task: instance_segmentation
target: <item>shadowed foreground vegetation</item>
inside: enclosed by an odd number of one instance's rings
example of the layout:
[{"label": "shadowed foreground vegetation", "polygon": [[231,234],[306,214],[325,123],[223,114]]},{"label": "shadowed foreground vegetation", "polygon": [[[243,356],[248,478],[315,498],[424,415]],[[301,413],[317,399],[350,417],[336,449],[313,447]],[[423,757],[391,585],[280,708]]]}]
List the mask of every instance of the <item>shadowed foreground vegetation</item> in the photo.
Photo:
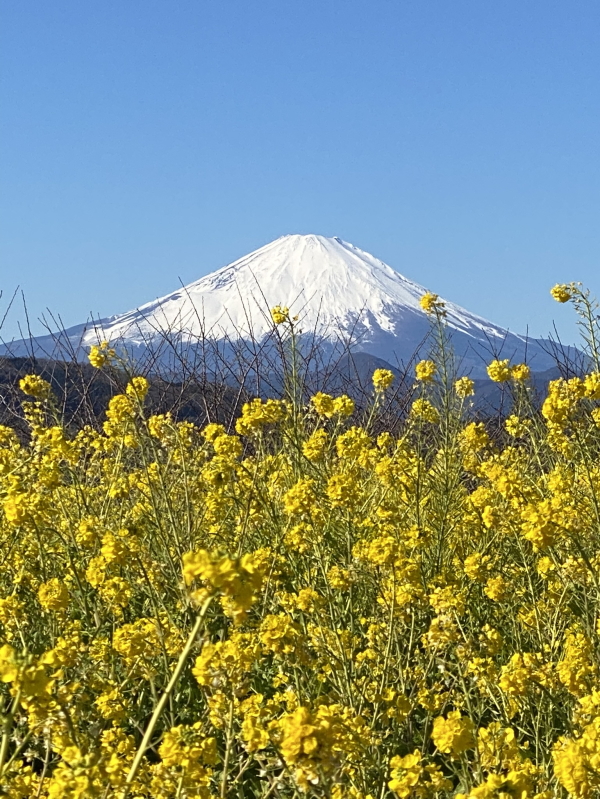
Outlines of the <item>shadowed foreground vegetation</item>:
[{"label": "shadowed foreground vegetation", "polygon": [[[511,415],[491,426],[473,417],[474,383],[456,375],[444,327],[444,306],[431,293],[422,298],[435,334],[431,357],[416,364],[402,412],[385,424],[395,376],[386,368],[374,371],[369,399],[359,406],[348,396],[319,392],[307,400],[298,381],[294,323],[283,307],[272,311],[289,356],[282,399],[228,398],[233,425],[210,415],[196,424],[160,409],[178,387],[152,385],[142,375],[127,378],[107,345],[91,348],[91,366],[82,367],[85,401],[67,396],[64,372],[20,377],[26,403],[6,402],[4,413],[21,415],[27,431],[12,423],[0,427],[0,702],[0,791],[8,797],[132,797],[182,799],[186,797],[381,799],[385,797],[593,797],[600,793],[600,462],[600,382],[596,306],[578,285],[553,288],[556,300],[573,303],[581,316],[589,367],[586,375],[551,382],[541,409],[525,365],[494,359],[487,372],[511,397]],[[89,399],[108,406],[102,425],[97,412],[77,417]]]}]

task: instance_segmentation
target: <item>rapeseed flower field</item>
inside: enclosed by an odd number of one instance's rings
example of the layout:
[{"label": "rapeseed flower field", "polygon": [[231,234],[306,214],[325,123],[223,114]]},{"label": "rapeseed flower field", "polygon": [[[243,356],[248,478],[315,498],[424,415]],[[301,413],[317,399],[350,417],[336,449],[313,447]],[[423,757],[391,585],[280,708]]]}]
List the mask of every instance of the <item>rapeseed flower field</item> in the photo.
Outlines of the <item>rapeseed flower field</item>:
[{"label": "rapeseed flower field", "polygon": [[[283,400],[254,400],[243,407],[234,432],[212,423],[203,429],[143,410],[149,382],[134,375],[123,394],[111,398],[103,428],[68,432],[61,423],[49,383],[32,374],[21,381],[30,438],[25,442],[9,427],[0,428],[0,795],[9,797],[183,799],[190,797],[373,799],[394,798],[541,799],[600,796],[600,364],[598,359],[596,305],[579,285],[569,284],[552,289],[556,301],[572,303],[580,315],[590,365],[585,375],[552,381],[541,409],[534,400],[527,366],[494,359],[487,372],[513,394],[512,411],[499,432],[473,417],[473,381],[455,375],[444,327],[444,306],[433,293],[422,298],[438,341],[430,357],[416,365],[414,399],[398,436],[376,431],[377,413],[392,385],[392,372],[375,371],[371,406],[359,414],[350,397],[319,393],[306,403],[292,384]],[[294,354],[295,320],[279,305],[271,314]],[[100,370],[116,359],[108,344],[91,349],[90,362]]]}]

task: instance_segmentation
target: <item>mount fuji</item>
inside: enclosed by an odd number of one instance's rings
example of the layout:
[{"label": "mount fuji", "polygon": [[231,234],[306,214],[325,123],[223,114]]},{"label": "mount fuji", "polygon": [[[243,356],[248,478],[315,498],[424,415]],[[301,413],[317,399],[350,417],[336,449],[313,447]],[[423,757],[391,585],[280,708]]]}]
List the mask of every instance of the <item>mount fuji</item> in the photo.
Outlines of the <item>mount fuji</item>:
[{"label": "mount fuji", "polygon": [[[135,357],[161,346],[161,341],[176,340],[180,349],[202,347],[208,342],[227,342],[232,346],[265,341],[273,333],[269,308],[281,304],[299,317],[298,328],[319,339],[323,346],[344,346],[355,352],[367,353],[393,364],[406,364],[420,347],[424,353],[432,322],[418,302],[427,291],[370,254],[341,239],[314,235],[286,235],[174,292],[131,311],[28,340],[4,342],[0,354],[12,356],[32,355],[49,358],[84,357],[90,346],[104,340],[127,351]],[[486,364],[495,356],[528,362],[535,371],[547,370],[555,364],[548,341],[517,335],[448,301],[445,306],[447,328],[462,372],[484,377]]]}]

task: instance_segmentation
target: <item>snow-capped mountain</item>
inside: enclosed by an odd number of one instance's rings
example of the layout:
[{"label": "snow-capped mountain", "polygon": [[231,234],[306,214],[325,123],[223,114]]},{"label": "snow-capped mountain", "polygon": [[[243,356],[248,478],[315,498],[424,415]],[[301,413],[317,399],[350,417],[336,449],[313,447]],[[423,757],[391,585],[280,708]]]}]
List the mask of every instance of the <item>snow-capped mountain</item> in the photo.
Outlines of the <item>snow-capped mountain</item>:
[{"label": "snow-capped mountain", "polygon": [[[187,286],[129,312],[71,328],[57,335],[40,337],[30,342],[13,342],[3,347],[4,354],[34,354],[58,357],[66,352],[73,352],[80,356],[93,344],[106,340],[136,352],[155,346],[167,336],[176,337],[180,345],[200,346],[204,341],[259,342],[273,330],[269,309],[278,304],[289,306],[291,313],[298,315],[300,330],[315,333],[333,346],[343,340],[358,352],[367,352],[393,364],[409,361],[430,331],[430,320],[418,303],[427,289],[408,279],[370,254],[343,240],[316,235],[286,235]],[[486,363],[495,356],[528,361],[534,370],[547,369],[554,364],[541,341],[514,334],[448,301],[446,318],[455,351],[462,360],[462,368],[476,376],[484,373]]]}]

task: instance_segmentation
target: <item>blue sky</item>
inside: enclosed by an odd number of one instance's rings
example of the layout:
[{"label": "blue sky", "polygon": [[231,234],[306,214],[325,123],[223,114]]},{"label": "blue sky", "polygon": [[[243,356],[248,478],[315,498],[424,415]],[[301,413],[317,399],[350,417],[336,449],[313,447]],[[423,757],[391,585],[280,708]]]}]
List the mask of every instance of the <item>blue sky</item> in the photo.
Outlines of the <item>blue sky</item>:
[{"label": "blue sky", "polygon": [[[556,319],[561,335],[572,341],[576,330],[569,311],[552,302],[547,289],[557,281],[581,280],[600,295],[600,6],[597,2],[421,0],[176,0],[105,0],[101,2],[2,0],[0,7],[0,255],[0,313],[17,284],[24,292],[34,333],[42,331],[37,319],[47,307],[67,325],[129,309],[178,287],[288,232],[312,232],[349,239],[423,285],[510,329],[542,336]],[[15,306],[1,333],[16,336],[23,311]]]}]

